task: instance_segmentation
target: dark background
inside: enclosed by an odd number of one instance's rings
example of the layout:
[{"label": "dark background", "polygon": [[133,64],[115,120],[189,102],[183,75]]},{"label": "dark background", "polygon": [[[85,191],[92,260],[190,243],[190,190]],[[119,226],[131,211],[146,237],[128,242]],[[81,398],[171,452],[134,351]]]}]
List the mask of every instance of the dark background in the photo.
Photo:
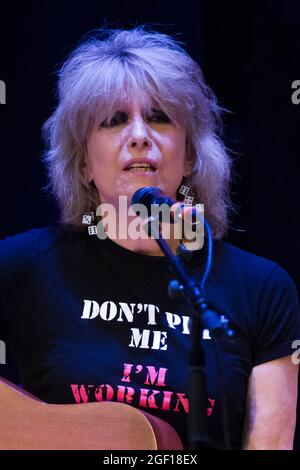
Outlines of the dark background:
[{"label": "dark background", "polygon": [[[32,228],[56,223],[57,210],[54,204],[40,189],[47,183],[40,157],[43,147],[40,128],[55,106],[55,69],[84,33],[105,24],[114,27],[126,28],[149,22],[158,31],[174,34],[185,43],[187,50],[202,67],[205,77],[217,96],[221,105],[231,111],[224,115],[224,138],[234,160],[235,176],[232,187],[232,198],[238,210],[233,219],[228,241],[252,252],[277,261],[286,269],[300,290],[300,260],[299,225],[300,179],[299,144],[300,105],[291,103],[292,82],[300,78],[300,6],[298,0],[268,0],[236,1],[188,0],[178,3],[154,0],[145,4],[112,0],[108,2],[87,0],[78,3],[45,1],[1,4],[0,51],[0,80],[5,80],[7,91],[7,105],[0,105],[1,199],[1,215],[0,238]],[[8,364],[0,367],[0,375],[17,380],[13,362],[9,356]],[[297,430],[296,447],[300,449],[300,430]]]}]

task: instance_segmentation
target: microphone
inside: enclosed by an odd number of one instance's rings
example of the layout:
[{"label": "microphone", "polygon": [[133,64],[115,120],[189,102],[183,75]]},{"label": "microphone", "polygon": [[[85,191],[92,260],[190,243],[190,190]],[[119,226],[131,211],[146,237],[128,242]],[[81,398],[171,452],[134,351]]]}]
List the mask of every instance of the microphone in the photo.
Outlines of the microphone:
[{"label": "microphone", "polygon": [[151,210],[151,205],[157,205],[166,204],[170,207],[175,203],[172,199],[165,195],[163,191],[156,187],[143,187],[138,190],[133,194],[132,199],[132,205],[137,204],[142,204],[146,206],[147,210]]},{"label": "microphone", "polygon": [[[145,206],[150,216],[154,206],[160,206],[164,204],[171,208],[174,204],[178,203],[178,208],[174,211],[176,215],[170,212],[171,218],[170,216],[169,222],[174,223],[180,221],[184,221],[185,217],[187,218],[189,223],[193,225],[200,222],[199,217],[200,211],[195,207],[188,206],[189,210],[185,213],[185,209],[187,208],[184,204],[174,200],[168,196],[160,189],[156,187],[144,187],[139,189],[133,194],[131,202],[132,205],[141,204]],[[138,208],[136,212],[139,212]],[[203,216],[203,210],[202,212],[202,218]]]}]

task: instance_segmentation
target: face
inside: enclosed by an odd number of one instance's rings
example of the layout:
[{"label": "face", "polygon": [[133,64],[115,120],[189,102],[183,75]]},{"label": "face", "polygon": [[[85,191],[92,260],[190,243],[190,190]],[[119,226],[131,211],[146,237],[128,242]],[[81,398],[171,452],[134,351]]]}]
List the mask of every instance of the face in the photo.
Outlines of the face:
[{"label": "face", "polygon": [[186,133],[184,129],[169,119],[161,110],[153,109],[144,112],[138,104],[133,103],[118,110],[109,123],[105,121],[96,123],[87,141],[86,174],[89,181],[93,180],[97,188],[101,203],[117,204],[119,196],[128,196],[130,202],[133,193],[138,189],[145,186],[155,186],[163,190],[167,195],[176,199],[176,192],[186,171],[186,156],[185,147]]}]

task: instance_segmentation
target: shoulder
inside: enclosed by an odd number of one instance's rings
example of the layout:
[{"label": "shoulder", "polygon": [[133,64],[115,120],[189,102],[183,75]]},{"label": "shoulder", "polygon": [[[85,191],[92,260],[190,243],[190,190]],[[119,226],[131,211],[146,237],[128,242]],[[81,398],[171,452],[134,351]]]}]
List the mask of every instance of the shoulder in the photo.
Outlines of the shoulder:
[{"label": "shoulder", "polygon": [[264,321],[267,326],[266,317],[267,314],[270,320],[280,322],[283,315],[287,321],[289,318],[294,325],[294,331],[300,332],[300,322],[298,292],[294,282],[287,272],[277,263],[268,259],[250,253],[223,242],[217,242],[215,251],[216,261],[219,257],[222,261],[222,266],[226,266],[227,279],[235,293],[241,292],[243,296],[256,302],[257,310],[257,320],[260,325],[259,332],[264,330],[262,322]]},{"label": "shoulder", "polygon": [[63,244],[66,242],[80,239],[81,233],[73,230],[69,230],[64,227],[56,226],[58,227],[51,227],[37,228],[21,233],[8,236],[0,240],[0,270],[6,269],[8,265],[13,267],[20,266],[26,266],[38,255],[53,249],[56,245]]},{"label": "shoulder", "polygon": [[265,308],[272,303],[274,305],[293,305],[295,309],[298,309],[298,294],[297,289],[293,280],[290,276],[278,263],[260,256],[253,254],[222,241],[216,241],[214,245],[213,265],[212,270],[214,274],[214,278],[218,280],[220,285],[224,285],[233,290],[236,296],[241,295],[250,300],[257,305],[265,306]]},{"label": "shoulder", "polygon": [[44,244],[49,242],[58,231],[59,229],[55,227],[48,227],[46,228],[38,228],[34,229],[24,232],[8,236],[0,240],[0,255],[1,259],[15,256],[22,257],[34,253],[40,244]]},{"label": "shoulder", "polygon": [[250,269],[255,269],[257,268],[265,270],[272,270],[276,265],[276,263],[266,258],[256,255],[245,250],[241,249],[226,242],[221,240],[216,240],[214,243],[214,252],[215,256],[225,262],[230,266],[234,264],[235,266],[239,265],[241,269],[247,268]]},{"label": "shoulder", "polygon": [[215,241],[214,246],[214,260],[217,265],[226,267],[226,272],[235,278],[240,277],[250,282],[255,282],[256,284],[260,282],[264,283],[271,282],[289,284],[293,284],[293,282],[285,270],[277,263],[269,259],[254,254],[234,246],[224,241]]},{"label": "shoulder", "polygon": [[0,239],[0,245],[2,248],[11,246],[18,247],[23,247],[23,248],[32,246],[38,243],[42,246],[45,244],[50,244],[57,241],[70,240],[82,237],[83,231],[70,227],[66,226],[50,226],[48,227],[36,228],[23,232],[6,236],[6,237]]},{"label": "shoulder", "polygon": [[229,292],[237,300],[239,321],[244,318],[244,331],[248,331],[253,341],[253,352],[254,366],[291,354],[291,343],[300,333],[300,316],[298,294],[295,284],[287,272],[275,262],[240,249],[224,242],[215,242],[215,256],[216,266],[213,271],[217,274],[220,286],[226,285]]}]

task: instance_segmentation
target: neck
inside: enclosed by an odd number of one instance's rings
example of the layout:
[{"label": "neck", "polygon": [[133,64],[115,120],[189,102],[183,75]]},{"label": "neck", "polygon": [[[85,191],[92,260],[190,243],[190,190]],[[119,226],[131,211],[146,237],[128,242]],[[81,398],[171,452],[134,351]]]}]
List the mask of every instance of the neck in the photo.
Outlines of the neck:
[{"label": "neck", "polygon": [[[146,222],[136,215],[125,217],[119,217],[117,213],[117,217],[109,220],[109,217],[103,220],[103,230],[105,230],[109,238],[121,246],[131,251],[151,256],[164,256],[164,255],[156,241],[156,240],[148,236],[143,226]],[[173,224],[162,223],[161,228],[162,234],[169,245],[173,253],[176,254],[176,250],[181,240],[176,237]]]},{"label": "neck", "polygon": [[[156,241],[156,240],[148,238],[147,240],[118,239],[116,237],[113,241],[123,247],[131,251],[151,256],[164,256],[164,255]],[[167,241],[173,253],[176,254],[176,249],[179,244],[178,240],[171,239]]]}]

